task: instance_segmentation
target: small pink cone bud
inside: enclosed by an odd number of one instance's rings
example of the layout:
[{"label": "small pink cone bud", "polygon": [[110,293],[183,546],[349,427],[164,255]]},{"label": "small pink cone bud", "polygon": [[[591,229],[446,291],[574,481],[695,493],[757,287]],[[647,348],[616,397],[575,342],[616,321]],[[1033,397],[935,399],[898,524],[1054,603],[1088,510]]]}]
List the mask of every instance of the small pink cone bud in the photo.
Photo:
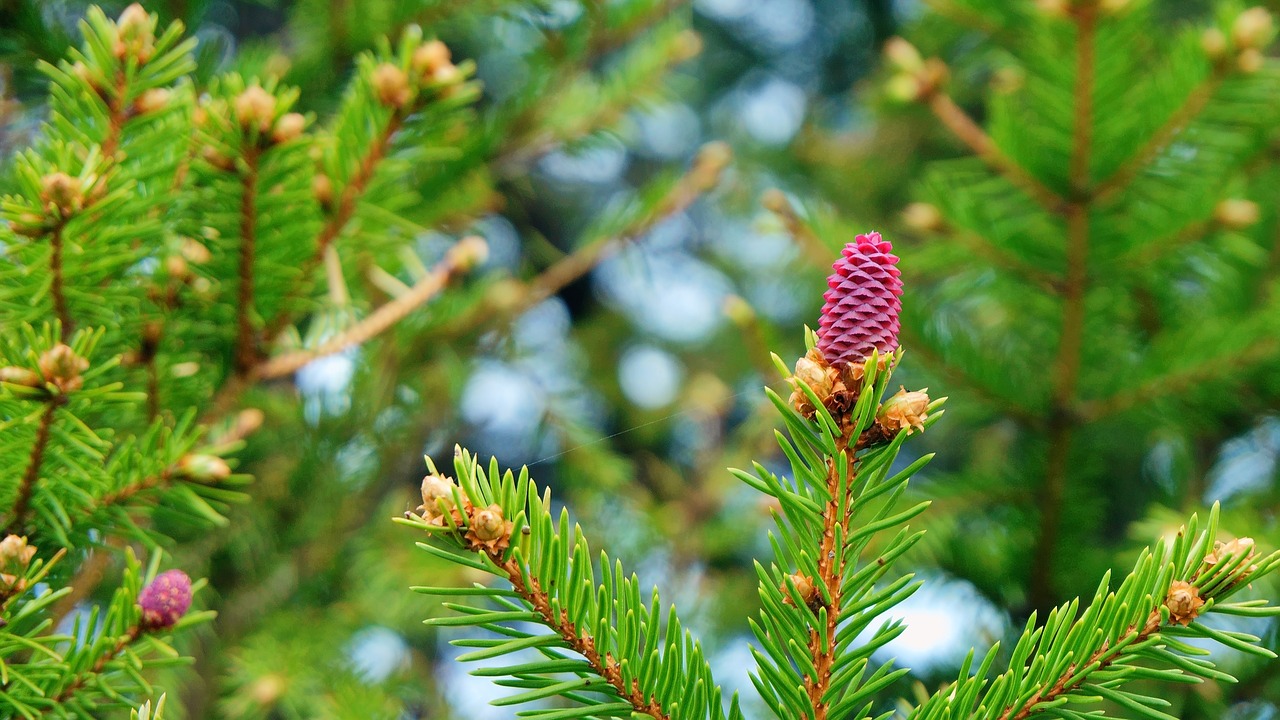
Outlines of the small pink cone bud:
[{"label": "small pink cone bud", "polygon": [[1259,49],[1255,48],[1248,48],[1240,52],[1237,58],[1237,65],[1240,71],[1246,74],[1252,74],[1256,73],[1262,69],[1265,63],[1265,57]]},{"label": "small pink cone bud", "polygon": [[883,240],[878,232],[872,232],[858,237],[843,249],[841,258],[833,264],[834,273],[828,278],[829,290],[824,294],[825,302],[819,324],[818,347],[829,363],[860,362],[874,351],[887,354],[897,349],[900,323],[902,284],[897,264],[898,258],[891,253],[891,243]]},{"label": "small pink cone bud", "polygon": [[429,81],[432,75],[447,65],[451,65],[451,53],[448,47],[442,42],[438,40],[431,40],[418,47],[414,52],[411,59],[411,65],[414,71],[420,75],[424,81]]},{"label": "small pink cone bud", "polygon": [[444,521],[444,512],[451,512],[456,505],[453,493],[455,486],[450,479],[437,474],[432,474],[424,477],[421,486],[422,505],[420,509],[425,519],[436,524],[443,525]]},{"label": "small pink cone bud", "polygon": [[495,503],[485,508],[475,510],[470,519],[470,523],[466,538],[476,550],[484,546],[489,552],[501,552],[509,546],[513,525],[511,521],[505,520],[501,507]]},{"label": "small pink cone bud", "polygon": [[169,570],[157,576],[154,581],[141,591],[138,598],[138,604],[142,610],[141,627],[147,631],[163,630],[171,627],[186,614],[190,607],[192,599],[191,579],[181,570]]}]

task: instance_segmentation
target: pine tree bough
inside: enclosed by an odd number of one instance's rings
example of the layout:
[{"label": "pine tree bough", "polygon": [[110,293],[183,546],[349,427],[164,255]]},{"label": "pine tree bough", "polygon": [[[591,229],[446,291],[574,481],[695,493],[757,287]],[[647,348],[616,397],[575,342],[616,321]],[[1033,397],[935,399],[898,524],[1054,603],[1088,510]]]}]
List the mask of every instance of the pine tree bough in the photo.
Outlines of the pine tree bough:
[{"label": "pine tree bough", "polygon": [[[785,478],[756,463],[754,473],[735,470],[734,475],[776,501],[772,566],[757,565],[762,612],[749,622],[756,637],[754,685],[775,717],[786,719],[872,718],[877,694],[909,671],[871,658],[904,629],[883,617],[920,585],[908,574],[894,573],[894,564],[923,536],[904,527],[930,503],[899,507],[908,480],[932,458],[920,456],[897,473],[890,473],[903,442],[940,419],[942,401],[905,389],[881,401],[902,350],[883,356],[874,345],[848,361],[842,351],[854,339],[896,322],[897,304],[849,315],[847,299],[894,293],[884,279],[848,273],[848,249],[832,277],[822,327],[849,335],[824,344],[808,333],[809,352],[790,371],[774,356],[793,389],[788,399],[767,391],[789,432],[777,436],[792,473]],[[486,469],[466,451],[455,450],[453,478],[440,473],[431,461],[421,487],[422,504],[398,521],[431,536],[420,547],[434,556],[504,579],[510,589],[478,583],[468,588],[420,587],[415,591],[463,601],[443,603],[454,615],[429,619],[437,627],[475,627],[486,634],[451,640],[472,650],[461,661],[490,661],[521,650],[535,650],[543,659],[475,671],[525,691],[495,702],[507,706],[560,697],[562,704],[525,711],[532,717],[627,717],[633,712],[660,718],[742,718],[736,695],[723,705],[699,646],[681,629],[673,608],[663,632],[656,591],[651,605],[641,603],[635,576],[628,580],[605,554],[597,566],[580,528],[570,527],[567,509],[554,522],[549,493],[541,493],[526,471],[502,473],[494,459]],[[1225,601],[1280,565],[1280,552],[1261,557],[1247,538],[1217,543],[1217,507],[1201,533],[1196,516],[1173,538],[1143,552],[1135,567],[1114,592],[1105,577],[1091,603],[1081,613],[1078,600],[1053,610],[1042,627],[1032,615],[1002,675],[990,677],[1000,646],[991,647],[975,672],[972,652],[955,682],[913,708],[911,720],[1079,718],[1063,704],[1105,701],[1152,718],[1168,718],[1157,710],[1165,701],[1119,686],[1138,678],[1179,681],[1229,678],[1176,638],[1195,637],[1216,640],[1238,650],[1271,656],[1252,635],[1202,625],[1200,617],[1213,612],[1262,617],[1280,615],[1280,609],[1259,600]],[[551,635],[511,625],[525,622],[541,624]]]}]

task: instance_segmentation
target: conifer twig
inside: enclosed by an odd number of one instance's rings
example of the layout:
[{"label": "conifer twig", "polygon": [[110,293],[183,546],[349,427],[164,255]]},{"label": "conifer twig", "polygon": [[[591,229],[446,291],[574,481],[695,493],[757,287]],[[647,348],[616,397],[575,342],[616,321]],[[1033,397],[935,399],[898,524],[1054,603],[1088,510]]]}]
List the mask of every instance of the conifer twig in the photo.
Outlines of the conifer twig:
[{"label": "conifer twig", "polygon": [[303,262],[299,276],[282,307],[266,326],[264,337],[269,344],[291,321],[288,301],[295,299],[310,288],[313,275],[322,262],[329,247],[340,235],[353,218],[359,201],[367,189],[379,165],[389,152],[395,135],[403,125],[404,119],[399,112],[394,112],[386,125],[361,160],[355,173],[344,187],[332,212],[317,235],[313,254]]},{"label": "conifer twig", "polygon": [[56,395],[48,400],[39,422],[36,435],[12,511],[12,516],[8,526],[10,534],[20,534],[21,527],[29,510],[31,498],[42,467],[44,454],[50,438],[55,412],[64,396]]},{"label": "conifer twig", "polygon": [[[254,368],[250,374],[256,380],[267,380],[291,375],[305,365],[313,361],[364,343],[382,333],[409,314],[413,310],[434,298],[447,286],[450,281],[468,268],[470,264],[466,258],[458,258],[456,251],[452,251],[428,275],[417,282],[409,291],[379,307],[367,317],[338,335],[327,340],[316,348],[296,351],[272,358]],[[470,240],[465,239],[453,247],[460,248]]]},{"label": "conifer twig", "polygon": [[815,676],[805,675],[805,690],[814,709],[814,720],[827,720],[829,708],[825,698],[830,687],[837,648],[838,626],[842,613],[843,590],[847,557],[835,547],[837,527],[850,529],[852,504],[840,496],[841,482],[841,470],[836,463],[845,462],[848,481],[851,485],[857,475],[857,461],[852,455],[847,434],[836,439],[836,454],[827,460],[827,490],[830,497],[822,511],[823,528],[818,559],[818,576],[813,582],[825,585],[829,599],[825,604],[826,627],[821,633],[817,627],[810,629],[809,650]]},{"label": "conifer twig", "polygon": [[1093,191],[1094,198],[1099,202],[1106,202],[1125,189],[1136,176],[1172,142],[1183,129],[1193,121],[1208,104],[1225,77],[1225,65],[1215,62],[1209,75],[1190,92],[1182,104],[1146,142],[1108,177],[1097,184]]},{"label": "conifer twig", "polygon": [[125,649],[135,642],[142,636],[143,632],[141,625],[134,625],[129,631],[118,640],[113,648],[99,657],[90,669],[79,674],[53,699],[54,703],[60,705],[69,699],[93,677],[102,673],[107,664],[123,653]]},{"label": "conifer twig", "polygon": [[987,134],[945,92],[936,89],[928,95],[925,101],[936,117],[958,138],[968,146],[991,167],[1003,175],[1046,209],[1056,213],[1063,212],[1064,199],[1000,150]]},{"label": "conifer twig", "polygon": [[256,341],[252,325],[252,312],[254,297],[254,264],[257,216],[256,204],[259,152],[258,148],[251,148],[245,155],[246,169],[242,177],[242,190],[240,214],[240,226],[241,238],[238,270],[239,282],[236,312],[237,322],[237,337],[234,357],[238,374],[245,375],[257,361]]},{"label": "conifer twig", "polygon": [[51,251],[50,260],[51,294],[54,305],[55,313],[59,321],[61,337],[64,342],[68,338],[72,330],[72,321],[68,307],[65,292],[65,282],[63,264],[63,252],[64,248],[63,233],[65,226],[65,221],[60,221],[53,229],[50,236]]},{"label": "conifer twig", "polygon": [[1097,420],[1187,389],[1198,382],[1228,374],[1273,357],[1280,351],[1280,340],[1267,336],[1227,358],[1215,356],[1191,367],[1149,381],[1106,398],[1078,403],[1075,409],[1076,414],[1089,421]]},{"label": "conifer twig", "polygon": [[1088,193],[1092,135],[1097,7],[1091,3],[1082,3],[1073,12],[1077,30],[1077,52],[1074,92],[1073,141],[1068,173],[1073,198],[1065,207],[1067,227],[1067,270],[1063,294],[1063,317],[1058,352],[1052,368],[1052,409],[1048,421],[1048,449],[1044,481],[1040,495],[1040,527],[1034,551],[1029,598],[1034,608],[1047,608],[1053,605],[1054,560],[1063,501],[1066,490],[1070,448],[1077,421],[1069,411],[1074,406],[1082,355],[1085,315],[1085,295],[1088,283],[1089,215]]},{"label": "conifer twig", "polygon": [[1082,663],[1073,663],[1046,689],[1034,695],[1017,710],[1012,706],[1006,708],[999,716],[999,720],[1024,720],[1043,710],[1040,705],[1050,703],[1061,696],[1081,687],[1090,675],[1106,671],[1118,658],[1135,646],[1158,632],[1161,627],[1161,613],[1158,608],[1152,610],[1145,624],[1140,628],[1132,626],[1112,644],[1103,646]]},{"label": "conifer twig", "polygon": [[551,598],[541,587],[536,577],[527,577],[519,562],[513,558],[503,561],[501,552],[485,550],[490,560],[503,571],[515,592],[533,607],[546,625],[560,634],[561,638],[576,652],[583,656],[599,676],[604,678],[637,713],[648,715],[656,720],[670,720],[670,715],[655,697],[646,695],[637,682],[633,681],[629,688],[624,682],[621,666],[607,653],[602,656],[597,649],[595,639],[581,632],[569,618],[566,610],[561,609],[558,617],[553,610]]}]

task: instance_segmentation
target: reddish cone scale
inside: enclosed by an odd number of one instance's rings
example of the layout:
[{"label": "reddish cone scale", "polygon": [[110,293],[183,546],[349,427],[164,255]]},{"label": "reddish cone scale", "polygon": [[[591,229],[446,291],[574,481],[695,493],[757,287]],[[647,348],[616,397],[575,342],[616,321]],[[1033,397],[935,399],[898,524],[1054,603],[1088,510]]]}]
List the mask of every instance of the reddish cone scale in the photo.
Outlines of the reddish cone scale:
[{"label": "reddish cone scale", "polygon": [[860,362],[875,350],[884,355],[897,349],[902,288],[896,256],[891,253],[891,243],[882,239],[878,231],[859,235],[842,250],[842,257],[833,264],[834,273],[828,278],[829,289],[824,295],[825,301],[817,334],[819,348],[828,363]]}]

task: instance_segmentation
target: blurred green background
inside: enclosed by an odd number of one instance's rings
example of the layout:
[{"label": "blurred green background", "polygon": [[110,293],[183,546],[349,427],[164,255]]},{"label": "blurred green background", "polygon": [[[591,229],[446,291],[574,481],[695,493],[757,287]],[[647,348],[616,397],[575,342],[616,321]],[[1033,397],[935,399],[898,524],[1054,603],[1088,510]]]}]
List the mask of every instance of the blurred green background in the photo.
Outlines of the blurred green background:
[{"label": "blurred green background", "polygon": [[[420,626],[435,609],[406,587],[466,580],[455,569],[432,563],[387,519],[413,506],[424,453],[444,463],[456,442],[510,466],[529,465],[594,537],[677,603],[709,648],[721,680],[751,697],[746,617],[757,610],[752,558],[767,556],[768,507],[723,469],[779,462],[762,386],[782,387],[767,351],[791,363],[802,351],[803,325],[815,326],[829,263],[854,233],[877,228],[896,244],[906,285],[901,384],[949,396],[948,416],[915,450],[939,453],[914,492],[936,501],[924,522],[931,534],[908,563],[929,581],[899,612],[911,628],[888,648],[929,689],[954,672],[970,645],[983,649],[1023,625],[1030,613],[1084,593],[1189,512],[1221,500],[1227,529],[1275,548],[1280,338],[1277,317],[1280,84],[1273,66],[1221,78],[1202,47],[1202,28],[1230,28],[1244,5],[1178,0],[1120,3],[1115,30],[1100,40],[1094,155],[1087,175],[1100,182],[1133,165],[1131,180],[1109,197],[1078,196],[1069,167],[1072,39],[1054,28],[1054,2],[783,0],[609,1],[635,18],[569,67],[561,44],[593,3],[419,0],[185,1],[143,3],[196,34],[201,78],[232,68],[301,87],[303,110],[331,109],[359,51],[415,22],[479,67],[483,152],[498,159],[453,180],[449,192],[476,192],[465,213],[422,224],[485,236],[492,255],[475,279],[409,320],[390,340],[313,363],[288,382],[253,390],[245,405],[265,410],[267,424],[250,438],[239,467],[257,476],[251,505],[235,509],[231,527],[171,548],[187,568],[208,575],[219,619],[188,647],[196,666],[169,679],[189,717],[504,718],[510,711],[484,705],[500,691],[451,662],[450,635]],[[1063,216],[981,161],[922,104],[898,102],[881,48],[898,34],[950,67],[949,97],[985,127],[1004,154],[1090,213],[1088,258],[1078,264]],[[75,42],[86,3],[0,0],[0,154],[8,158],[40,127],[44,85],[35,60],[56,61]],[[1275,718],[1280,694],[1278,667],[1215,650],[1242,684],[1170,689],[1182,718]],[[735,159],[712,190],[641,223],[626,214],[655,184],[687,167],[707,141],[728,142]],[[586,271],[526,308],[514,289],[611,227],[639,227]],[[655,53],[648,76],[620,78],[620,96],[604,102],[558,91],[581,73],[612,83],[624,48]],[[414,240],[425,258],[443,252],[449,237],[430,230]],[[1074,331],[1076,376],[1064,380],[1060,348]],[[1170,137],[1160,135],[1200,91],[1208,94]],[[1250,626],[1276,647],[1273,626]]]}]

